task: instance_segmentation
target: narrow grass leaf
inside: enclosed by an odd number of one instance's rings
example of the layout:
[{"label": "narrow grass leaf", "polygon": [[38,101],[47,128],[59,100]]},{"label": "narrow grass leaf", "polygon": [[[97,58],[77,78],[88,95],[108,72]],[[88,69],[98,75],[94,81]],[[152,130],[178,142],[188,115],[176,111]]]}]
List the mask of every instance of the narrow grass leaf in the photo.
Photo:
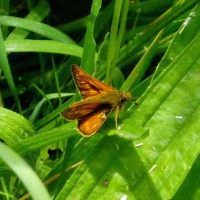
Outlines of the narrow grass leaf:
[{"label": "narrow grass leaf", "polygon": [[29,31],[34,32],[40,35],[50,39],[62,42],[69,44],[75,44],[75,42],[70,38],[66,35],[60,31],[46,24],[39,22],[26,18],[21,18],[10,16],[0,16],[0,23],[1,25],[12,26],[20,28],[22,28]]},{"label": "narrow grass leaf", "polygon": [[81,67],[86,71],[91,74],[92,74],[95,62],[96,45],[93,34],[94,34],[94,32],[95,22],[98,15],[99,11],[101,7],[102,1],[100,0],[94,0],[92,4],[91,12],[88,18],[88,24],[85,38],[82,58],[81,63]]},{"label": "narrow grass leaf", "polygon": [[[35,8],[30,11],[30,13],[25,17],[28,19],[30,19],[36,21],[41,21],[46,17],[48,16],[50,12],[50,8],[47,2],[45,1],[40,1],[36,6]],[[8,36],[6,39],[7,40],[23,39],[27,37],[30,32],[30,31],[23,29],[19,28],[15,28]]]},{"label": "narrow grass leaf", "polygon": [[83,49],[77,45],[61,43],[61,42],[50,40],[31,40],[25,39],[27,40],[13,40],[5,41],[5,44],[6,52],[29,52],[37,52],[56,53],[70,55],[78,57],[81,57]]},{"label": "narrow grass leaf", "polygon": [[51,199],[47,191],[42,182],[39,178],[27,163],[15,152],[3,143],[0,143],[0,157],[15,173],[20,179],[31,195],[33,199],[37,200],[41,200],[46,199],[44,200],[49,200]]},{"label": "narrow grass leaf", "polygon": [[20,112],[21,112],[21,106],[18,96],[17,88],[16,88],[13,78],[9,64],[6,52],[6,49],[4,45],[5,45],[4,43],[1,27],[0,25],[0,53],[1,57],[0,62],[0,66],[5,76],[9,86],[15,99],[17,106]]}]

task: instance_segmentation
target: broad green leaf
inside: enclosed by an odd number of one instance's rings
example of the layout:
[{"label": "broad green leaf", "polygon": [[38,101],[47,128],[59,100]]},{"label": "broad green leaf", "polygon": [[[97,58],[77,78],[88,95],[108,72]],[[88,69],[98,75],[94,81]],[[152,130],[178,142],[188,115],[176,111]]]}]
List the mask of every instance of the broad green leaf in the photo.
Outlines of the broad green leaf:
[{"label": "broad green leaf", "polygon": [[[200,85],[200,59],[199,57],[200,37],[199,33],[184,49],[181,53],[154,82],[141,99],[135,111],[128,113],[129,119],[124,120],[120,131],[116,132],[117,135],[106,136],[96,147],[94,151],[88,151],[88,155],[83,164],[78,167],[61,191],[57,199],[62,199],[63,195],[68,197],[65,199],[103,199],[107,198],[114,199],[124,198],[131,199],[171,199],[178,189],[187,175],[200,151],[200,146],[199,127],[200,119],[199,115],[200,109],[199,105],[200,99],[200,95],[199,91]],[[143,136],[135,140],[131,139],[131,134],[139,134],[143,127],[146,131]],[[105,127],[99,134],[106,133]]]},{"label": "broad green leaf", "polygon": [[[66,139],[75,135],[77,135],[77,132],[73,130],[75,129],[75,123],[70,123],[72,124],[68,124],[58,127],[60,128],[55,128],[51,130],[47,131],[40,132],[36,135],[23,140],[24,141],[16,141],[15,143],[11,144],[12,149],[14,149],[18,154],[23,155],[27,154],[34,151],[38,150],[45,147],[50,144],[57,142],[63,139],[67,140]],[[0,172],[2,176],[8,170],[1,161],[0,164]]]},{"label": "broad green leaf", "polygon": [[7,143],[7,144],[11,144],[20,141],[33,135],[35,131],[33,125],[26,119],[23,116],[12,111],[2,107],[0,107],[0,139]]}]

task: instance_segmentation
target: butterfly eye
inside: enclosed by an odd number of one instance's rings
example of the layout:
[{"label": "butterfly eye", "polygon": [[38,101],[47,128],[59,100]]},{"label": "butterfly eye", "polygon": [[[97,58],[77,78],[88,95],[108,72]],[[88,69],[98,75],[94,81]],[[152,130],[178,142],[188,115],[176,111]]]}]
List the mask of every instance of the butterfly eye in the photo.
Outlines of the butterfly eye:
[{"label": "butterfly eye", "polygon": [[122,97],[120,101],[122,103],[123,103],[128,100],[127,99],[126,97]]}]

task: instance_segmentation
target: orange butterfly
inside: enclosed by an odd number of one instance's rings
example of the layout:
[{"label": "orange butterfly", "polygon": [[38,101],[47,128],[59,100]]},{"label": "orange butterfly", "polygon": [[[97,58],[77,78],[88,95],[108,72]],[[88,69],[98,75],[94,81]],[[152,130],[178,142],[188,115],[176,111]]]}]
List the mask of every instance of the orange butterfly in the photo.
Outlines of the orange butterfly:
[{"label": "orange butterfly", "polygon": [[85,136],[90,136],[97,132],[107,118],[108,114],[116,108],[116,126],[117,124],[117,119],[120,107],[125,102],[131,99],[131,93],[127,92],[116,90],[112,87],[94,78],[85,72],[79,67],[73,64],[72,68],[73,76],[76,84],[84,100],[72,104],[70,108],[66,110],[61,113],[62,116],[69,120],[78,120],[78,128],[81,133]]}]

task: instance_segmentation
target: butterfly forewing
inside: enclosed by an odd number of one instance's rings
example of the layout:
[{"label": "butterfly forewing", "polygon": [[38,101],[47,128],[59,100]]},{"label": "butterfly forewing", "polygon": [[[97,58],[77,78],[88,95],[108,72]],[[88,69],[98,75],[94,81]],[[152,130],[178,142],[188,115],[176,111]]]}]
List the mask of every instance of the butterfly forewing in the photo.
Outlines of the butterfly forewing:
[{"label": "butterfly forewing", "polygon": [[79,67],[75,65],[73,65],[72,68],[73,76],[77,86],[80,92],[84,99],[88,97],[90,97],[98,95],[101,93],[108,91],[113,91],[114,89],[114,88],[94,78],[85,72]]},{"label": "butterfly forewing", "polygon": [[70,120],[79,119],[86,116],[87,115],[95,111],[101,104],[99,101],[99,103],[97,102],[93,102],[89,103],[83,103],[81,104],[77,103],[73,104],[70,108],[62,112],[61,113],[62,116]]}]

